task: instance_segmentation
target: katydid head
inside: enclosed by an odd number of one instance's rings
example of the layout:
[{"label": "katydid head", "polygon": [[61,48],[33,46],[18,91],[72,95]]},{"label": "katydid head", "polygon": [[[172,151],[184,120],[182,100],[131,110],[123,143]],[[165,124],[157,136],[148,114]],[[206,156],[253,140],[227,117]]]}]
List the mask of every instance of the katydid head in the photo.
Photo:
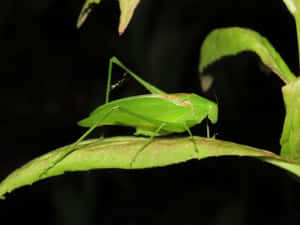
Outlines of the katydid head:
[{"label": "katydid head", "polygon": [[191,103],[194,109],[195,115],[196,116],[201,120],[200,122],[207,116],[212,123],[214,124],[217,122],[218,118],[218,106],[216,103],[195,94],[191,94],[190,97]]}]

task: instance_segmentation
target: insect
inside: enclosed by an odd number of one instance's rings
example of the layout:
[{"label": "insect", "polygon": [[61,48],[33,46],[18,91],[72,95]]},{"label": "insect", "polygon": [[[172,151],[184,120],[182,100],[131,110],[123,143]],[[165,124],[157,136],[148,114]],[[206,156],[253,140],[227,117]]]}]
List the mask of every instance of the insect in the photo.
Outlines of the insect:
[{"label": "insect", "polygon": [[[131,71],[115,57],[112,57],[109,62],[109,69],[106,93],[105,104],[98,107],[86,118],[78,122],[79,126],[90,127],[75,143],[73,143],[63,156],[56,160],[49,169],[68,155],[75,150],[76,145],[82,141],[93,129],[99,126],[109,125],[128,126],[136,129],[135,135],[140,135],[149,136],[149,138],[140,149],[138,149],[130,164],[134,163],[139,153],[143,151],[148,144],[150,144],[154,137],[166,135],[173,133],[181,133],[187,131],[195,147],[195,151],[198,152],[196,144],[192,134],[190,128],[202,122],[207,117],[212,123],[216,123],[218,119],[218,107],[216,103],[195,94],[182,93],[168,94],[145,81]],[[109,102],[110,87],[112,68],[113,63],[118,65],[149,91],[151,94],[142,95],[124,98]]]}]

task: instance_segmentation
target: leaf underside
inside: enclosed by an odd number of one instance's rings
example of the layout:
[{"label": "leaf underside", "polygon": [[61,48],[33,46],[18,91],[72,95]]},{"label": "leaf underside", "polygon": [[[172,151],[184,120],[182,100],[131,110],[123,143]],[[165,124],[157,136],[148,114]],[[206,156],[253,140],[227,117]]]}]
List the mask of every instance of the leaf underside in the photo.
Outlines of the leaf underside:
[{"label": "leaf underside", "polygon": [[193,159],[202,159],[210,157],[225,156],[244,156],[255,157],[266,162],[276,165],[293,173],[300,176],[300,165],[267,151],[247,146],[219,140],[199,137],[194,137],[199,151],[198,155],[195,150],[193,143],[190,138],[157,138],[146,147],[138,156],[131,168],[130,163],[137,150],[146,142],[148,138],[132,137],[116,137],[112,138],[87,140],[81,143],[77,146],[77,150],[73,152],[41,177],[40,176],[50,164],[62,155],[68,148],[68,146],[60,148],[39,157],[27,163],[27,164],[11,173],[8,177],[4,179],[0,185],[0,197],[3,198],[5,194],[10,192],[15,189],[26,185],[30,185],[35,182],[50,177],[60,175],[68,171],[85,171],[94,169],[109,168],[134,169],[140,169],[165,166],[184,162]]},{"label": "leaf underside", "polygon": [[265,65],[281,78],[286,84],[296,79],[295,75],[292,73],[284,61],[267,39],[262,36],[258,33],[249,29],[242,28],[238,27],[231,27],[229,28],[217,29],[211,32],[205,39],[201,48],[200,57],[199,71],[202,72],[209,65],[221,58],[226,56],[235,55],[244,51],[251,51],[257,54]]}]

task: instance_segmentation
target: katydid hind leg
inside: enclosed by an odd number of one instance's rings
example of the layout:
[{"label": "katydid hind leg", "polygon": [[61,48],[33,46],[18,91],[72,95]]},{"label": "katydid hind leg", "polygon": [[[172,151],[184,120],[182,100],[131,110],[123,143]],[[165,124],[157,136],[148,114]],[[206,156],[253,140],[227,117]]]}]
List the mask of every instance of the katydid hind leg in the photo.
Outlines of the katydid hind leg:
[{"label": "katydid hind leg", "polygon": [[113,64],[112,57],[109,61],[108,72],[108,76],[107,83],[106,92],[105,103],[108,103],[109,101],[110,88],[111,80],[112,66],[112,62]]},{"label": "katydid hind leg", "polygon": [[149,138],[146,143],[144,143],[142,147],[139,149],[138,150],[135,154],[130,163],[130,167],[132,167],[133,164],[136,160],[139,154],[151,143],[153,139],[160,131],[166,124],[167,123],[162,123]]},{"label": "katydid hind leg", "polygon": [[115,57],[111,57],[109,65],[110,65],[110,69],[109,69],[111,72],[111,64],[113,63],[119,66],[120,67],[130,75],[143,86],[151,93],[154,94],[167,94],[167,93],[161,90],[154,86],[142,79],[137,75],[130,70],[121,62]]},{"label": "katydid hind leg", "polygon": [[117,110],[117,107],[116,107],[114,108],[113,108],[109,111],[101,118],[91,127],[79,138],[72,144],[68,147],[68,148],[63,154],[63,155],[58,158],[51,163],[40,175],[40,177],[44,176],[48,171],[64,159],[70,154],[76,150],[76,146],[85,138],[103,121],[104,120],[115,110]]}]

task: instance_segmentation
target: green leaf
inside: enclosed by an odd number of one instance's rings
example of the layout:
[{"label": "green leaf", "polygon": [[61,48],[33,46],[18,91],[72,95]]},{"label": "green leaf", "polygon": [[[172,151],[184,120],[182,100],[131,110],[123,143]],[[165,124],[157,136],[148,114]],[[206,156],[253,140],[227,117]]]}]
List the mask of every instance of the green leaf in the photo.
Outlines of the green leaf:
[{"label": "green leaf", "polygon": [[299,3],[300,5],[299,0],[294,0],[296,1],[292,0],[283,0],[283,1],[292,15],[295,15],[297,8],[296,4],[297,5],[298,4],[299,6]]},{"label": "green leaf", "polygon": [[[138,4],[139,4],[140,0],[119,0],[120,10],[121,10],[120,21],[118,31],[120,35],[122,35],[126,29],[133,15],[134,11]],[[86,0],[83,6],[78,19],[77,22],[77,28],[80,28],[83,24],[92,10],[92,5],[101,3],[101,0]]]},{"label": "green leaf", "polygon": [[120,19],[119,27],[118,31],[121,36],[127,27],[133,15],[134,11],[139,3],[141,1],[139,0],[119,0],[120,8],[121,12]]},{"label": "green leaf", "polygon": [[285,157],[285,158],[293,160],[300,163],[300,76],[295,81],[290,83],[282,88],[286,111],[286,115],[282,134],[280,142],[282,147],[281,150],[281,156]]},{"label": "green leaf", "polygon": [[201,73],[208,65],[225,56],[235,55],[244,51],[253,51],[259,56],[263,63],[282,79],[286,83],[290,82],[296,79],[295,75],[292,73],[281,57],[267,40],[258,33],[254,31],[247,29],[236,27],[229,28],[217,29],[210,33],[205,39],[201,49],[200,63],[199,68]]},{"label": "green leaf", "polygon": [[190,138],[157,138],[140,153],[131,168],[130,165],[131,161],[136,152],[148,139],[139,137],[115,137],[112,138],[88,140],[81,143],[77,146],[77,150],[73,152],[45,173],[43,173],[48,167],[68,149],[68,146],[63,147],[46,154],[31,161],[22,167],[11,173],[8,177],[4,179],[0,185],[0,197],[3,198],[5,194],[25,185],[30,185],[39,180],[49,177],[56,176],[68,171],[85,171],[94,169],[109,168],[136,169],[160,167],[183,162],[193,159],[202,159],[210,157],[225,156],[246,156],[255,157],[259,159],[278,166],[300,176],[300,165],[276,155],[271,152],[247,146],[219,140],[199,137],[194,137],[199,150],[198,154],[195,152],[193,143]]},{"label": "green leaf", "polygon": [[298,0],[283,0],[283,1],[287,7],[290,12],[293,16],[295,20],[296,26],[297,37],[298,47],[298,53],[299,63],[300,61],[300,1]]},{"label": "green leaf", "polygon": [[86,0],[82,8],[78,18],[76,27],[79,28],[81,27],[87,18],[90,13],[92,9],[92,5],[95,4],[100,4],[101,0]]}]

